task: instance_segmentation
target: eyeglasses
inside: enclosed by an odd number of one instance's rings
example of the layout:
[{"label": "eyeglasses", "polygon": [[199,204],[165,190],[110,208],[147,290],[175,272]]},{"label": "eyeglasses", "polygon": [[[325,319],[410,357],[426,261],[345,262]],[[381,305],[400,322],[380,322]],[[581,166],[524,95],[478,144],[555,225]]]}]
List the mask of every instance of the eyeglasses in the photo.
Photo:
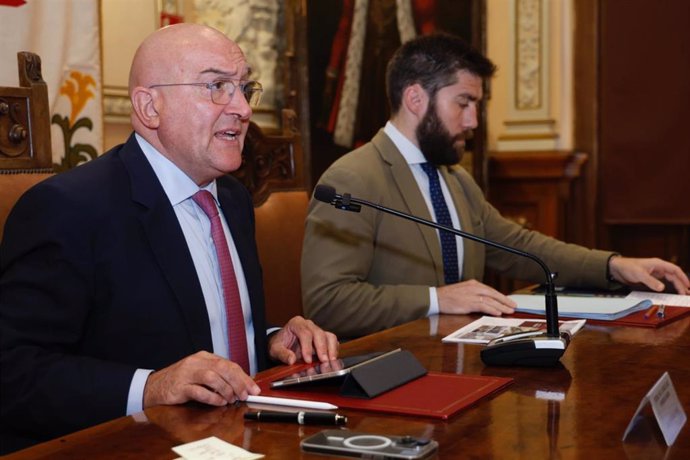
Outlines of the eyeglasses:
[{"label": "eyeglasses", "polygon": [[208,83],[181,83],[159,84],[149,86],[149,88],[176,86],[196,86],[205,87],[210,90],[211,99],[215,104],[224,105],[228,104],[232,98],[236,89],[239,88],[248,103],[252,107],[258,107],[263,90],[262,84],[257,81],[249,81],[237,84],[227,80],[218,80]]}]

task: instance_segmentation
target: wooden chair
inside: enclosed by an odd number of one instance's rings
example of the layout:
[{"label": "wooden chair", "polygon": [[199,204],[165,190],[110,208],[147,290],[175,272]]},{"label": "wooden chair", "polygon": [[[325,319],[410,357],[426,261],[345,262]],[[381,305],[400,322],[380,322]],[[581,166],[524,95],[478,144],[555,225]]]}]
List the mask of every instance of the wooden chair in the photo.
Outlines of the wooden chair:
[{"label": "wooden chair", "polygon": [[40,57],[34,53],[20,52],[16,55],[18,60],[19,87],[0,87],[0,240],[3,233],[5,221],[10,211],[20,196],[30,187],[53,174],[50,132],[50,121],[47,85],[42,79]]},{"label": "wooden chair", "polygon": [[305,187],[303,159],[299,131],[295,126],[296,114],[287,108],[283,113],[282,131],[276,134],[264,133],[260,127],[252,123],[247,134],[243,155],[243,165],[233,175],[243,182],[252,194],[255,207],[256,223],[256,239],[263,272],[267,319],[271,324],[282,325],[295,315],[302,315],[300,265],[304,225],[309,197]]}]

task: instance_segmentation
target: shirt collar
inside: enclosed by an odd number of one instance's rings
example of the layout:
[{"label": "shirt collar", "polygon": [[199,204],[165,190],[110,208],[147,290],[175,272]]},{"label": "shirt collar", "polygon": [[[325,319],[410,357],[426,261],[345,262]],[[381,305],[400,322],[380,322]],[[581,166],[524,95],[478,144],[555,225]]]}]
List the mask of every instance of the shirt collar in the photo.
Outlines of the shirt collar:
[{"label": "shirt collar", "polygon": [[409,165],[424,163],[427,161],[420,149],[415,145],[406,137],[389,121],[388,121],[384,127],[384,131],[389,137]]},{"label": "shirt collar", "polygon": [[[174,206],[184,201],[193,195],[201,189],[196,183],[171,161],[157,150],[139,134],[135,133],[135,137],[139,145],[154,171],[164,190],[170,202]],[[210,191],[217,203],[217,186],[215,180],[202,189]]]}]

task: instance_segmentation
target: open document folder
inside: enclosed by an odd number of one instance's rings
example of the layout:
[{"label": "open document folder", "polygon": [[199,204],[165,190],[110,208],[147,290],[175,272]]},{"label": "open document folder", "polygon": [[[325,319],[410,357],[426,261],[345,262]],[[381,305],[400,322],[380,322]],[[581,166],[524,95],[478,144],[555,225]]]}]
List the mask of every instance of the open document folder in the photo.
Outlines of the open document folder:
[{"label": "open document folder", "polygon": [[[467,325],[455,331],[442,339],[443,343],[472,343],[485,345],[494,340],[503,337],[532,332],[541,334],[546,333],[546,321],[542,319],[511,318],[501,317],[483,316]],[[576,319],[578,320],[559,321],[559,333],[566,333],[571,337],[577,333],[585,324],[586,319]]]},{"label": "open document folder", "polygon": [[[562,296],[557,296],[558,304],[558,313],[560,317],[579,318],[610,321],[619,319],[633,313],[647,309],[652,305],[652,301],[647,299],[641,300],[616,297],[580,296]],[[545,303],[543,295],[531,295],[516,294],[508,296],[517,303],[517,312],[541,315],[545,315]]]}]

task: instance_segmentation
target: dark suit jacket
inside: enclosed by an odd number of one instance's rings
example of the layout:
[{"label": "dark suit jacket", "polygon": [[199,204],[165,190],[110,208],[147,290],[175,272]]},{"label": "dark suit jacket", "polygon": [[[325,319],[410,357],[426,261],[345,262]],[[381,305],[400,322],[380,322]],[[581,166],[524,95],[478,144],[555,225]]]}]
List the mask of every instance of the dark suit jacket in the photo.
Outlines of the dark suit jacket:
[{"label": "dark suit jacket", "polygon": [[[342,338],[361,336],[425,316],[429,309],[429,286],[444,285],[442,255],[437,230],[364,207],[359,213],[344,212],[312,198],[308,212],[303,246],[301,279],[305,316]],[[439,168],[451,194],[463,230],[538,255],[559,275],[556,281],[568,286],[607,287],[606,270],[610,252],[593,250],[562,242],[522,227],[503,217],[484,197],[480,188],[468,173],[459,166]],[[318,183],[332,185],[340,193],[348,192],[360,198],[427,219],[432,218],[408,164],[389,137],[381,130],[370,142],[340,158],[328,168]],[[514,278],[538,282],[544,282],[544,273],[534,261],[464,239],[462,280],[483,279],[485,266]]]},{"label": "dark suit jacket", "polygon": [[[160,369],[199,350],[213,351],[209,322],[202,292],[183,233],[171,205],[145,156],[132,135],[125,144],[90,162],[38,184],[20,199],[7,221],[0,253],[0,419],[5,446],[21,437],[43,440],[124,415],[131,380],[136,368]],[[250,195],[245,188],[231,177],[218,179],[218,196],[240,256],[250,296],[259,369],[267,366],[267,346],[262,277],[254,237],[254,214]]]}]

